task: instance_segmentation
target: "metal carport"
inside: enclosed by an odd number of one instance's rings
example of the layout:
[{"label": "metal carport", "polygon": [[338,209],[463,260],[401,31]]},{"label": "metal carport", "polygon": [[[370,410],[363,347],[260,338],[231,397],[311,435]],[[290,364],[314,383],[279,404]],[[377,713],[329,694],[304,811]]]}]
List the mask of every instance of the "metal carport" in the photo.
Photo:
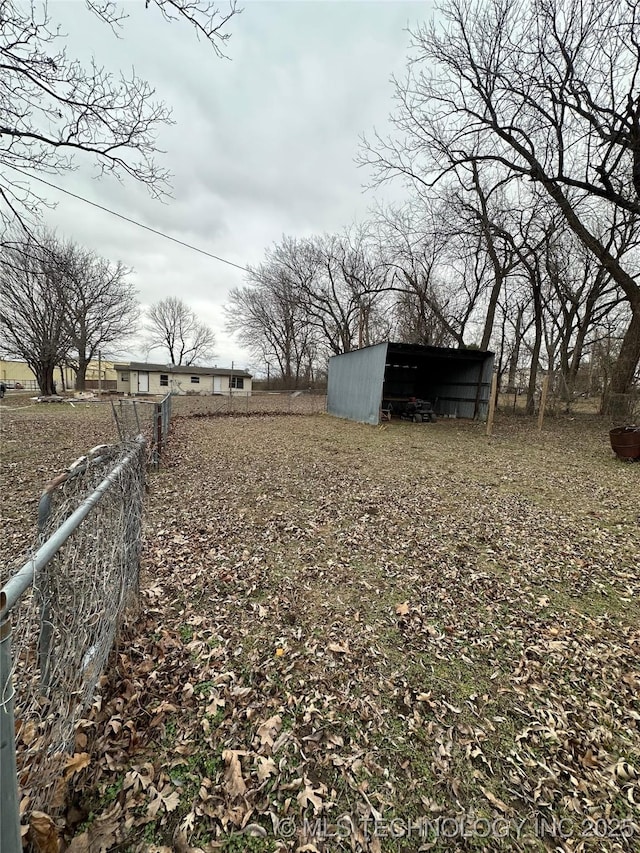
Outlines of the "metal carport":
[{"label": "metal carport", "polygon": [[379,424],[382,404],[390,402],[396,411],[402,408],[403,402],[413,397],[431,402],[438,415],[486,420],[487,416],[494,357],[493,353],[474,349],[461,349],[388,342],[383,343],[331,357],[329,361],[327,411],[332,415],[370,424]]}]

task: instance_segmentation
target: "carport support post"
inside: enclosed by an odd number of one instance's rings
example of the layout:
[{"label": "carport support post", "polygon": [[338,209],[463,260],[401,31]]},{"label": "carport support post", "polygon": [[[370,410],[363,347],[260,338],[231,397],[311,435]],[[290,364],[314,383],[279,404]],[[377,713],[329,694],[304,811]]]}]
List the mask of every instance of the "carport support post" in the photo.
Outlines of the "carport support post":
[{"label": "carport support post", "polygon": [[544,378],[542,387],[540,404],[538,420],[538,431],[542,430],[545,412],[548,391],[549,383],[549,374],[547,373]]},{"label": "carport support post", "polygon": [[11,673],[12,669],[11,650],[11,618],[6,609],[5,593],[3,592],[0,599],[0,781],[0,850],[4,853],[21,853],[20,824],[15,741],[14,693]]},{"label": "carport support post", "polygon": [[494,372],[492,376],[491,390],[490,394],[489,407],[486,432],[487,436],[491,436],[492,430],[495,410],[497,391],[497,373]]}]

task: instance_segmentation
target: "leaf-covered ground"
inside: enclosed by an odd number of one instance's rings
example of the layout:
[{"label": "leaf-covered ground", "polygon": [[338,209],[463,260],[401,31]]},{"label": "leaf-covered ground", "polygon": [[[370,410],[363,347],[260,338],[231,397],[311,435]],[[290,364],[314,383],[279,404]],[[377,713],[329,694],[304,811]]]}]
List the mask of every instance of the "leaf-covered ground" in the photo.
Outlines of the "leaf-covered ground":
[{"label": "leaf-covered ground", "polygon": [[91,765],[69,771],[77,800],[66,816],[72,851],[347,850],[636,850],[640,848],[640,604],[640,465],[621,463],[612,456],[604,423],[588,417],[548,420],[541,436],[524,418],[499,418],[491,440],[480,425],[451,421],[420,425],[396,422],[377,428],[316,416],[175,419],[168,467],[150,477],[142,610],[115,654],[113,672],[78,734],[77,753],[92,745]]}]

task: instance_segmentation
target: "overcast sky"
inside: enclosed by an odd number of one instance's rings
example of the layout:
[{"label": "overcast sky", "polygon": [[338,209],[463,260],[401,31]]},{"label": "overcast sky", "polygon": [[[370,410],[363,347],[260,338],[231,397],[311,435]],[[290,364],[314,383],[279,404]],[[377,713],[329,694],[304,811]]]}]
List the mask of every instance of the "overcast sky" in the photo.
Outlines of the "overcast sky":
[{"label": "overcast sky", "polygon": [[[410,38],[405,28],[430,17],[432,6],[424,2],[263,2],[248,0],[229,26],[232,36],[225,49],[231,60],[222,60],[183,23],[166,23],[157,9],[141,0],[122,3],[129,16],[119,40],[77,0],[53,0],[49,14],[68,34],[68,53],[128,73],[132,67],[155,87],[158,96],[172,106],[175,124],[161,131],[159,162],[173,172],[173,198],[163,204],[151,198],[143,187],[110,179],[95,180],[87,167],[56,179],[61,186],[240,265],[259,263],[266,248],[284,234],[301,236],[335,231],[364,216],[374,196],[361,190],[369,175],[355,164],[360,133],[385,129],[392,106],[391,74],[403,72]],[[48,188],[47,198],[58,206],[45,214],[45,222],[63,235],[113,260],[120,260],[135,270],[134,280],[143,306],[169,295],[181,296],[217,332],[216,363],[261,369],[224,329],[223,307],[231,288],[243,283],[243,272],[179,246]],[[143,356],[134,346],[128,355]],[[149,358],[163,359],[156,351]]]}]

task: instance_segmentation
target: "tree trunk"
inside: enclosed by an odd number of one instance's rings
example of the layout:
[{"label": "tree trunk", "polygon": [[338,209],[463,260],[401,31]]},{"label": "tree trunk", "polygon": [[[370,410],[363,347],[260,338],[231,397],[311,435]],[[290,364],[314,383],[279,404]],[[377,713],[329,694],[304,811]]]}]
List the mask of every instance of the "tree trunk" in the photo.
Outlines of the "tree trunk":
[{"label": "tree trunk", "polygon": [[510,359],[507,386],[507,393],[513,393],[517,390],[516,385],[518,365],[522,340],[522,321],[524,310],[521,306],[518,309],[517,315],[513,349]]},{"label": "tree trunk", "polygon": [[35,374],[42,397],[43,396],[50,396],[55,394],[55,387],[54,376],[55,364],[42,362],[37,365],[29,365]]},{"label": "tree trunk", "polygon": [[80,354],[78,360],[78,366],[76,374],[76,381],[75,386],[77,391],[86,391],[86,374],[89,363],[87,359]]},{"label": "tree trunk", "polygon": [[484,327],[482,339],[480,345],[480,349],[484,351],[488,350],[495,320],[495,316],[498,299],[503,286],[504,276],[498,271],[497,267],[494,267],[495,280],[491,291]]},{"label": "tree trunk", "polygon": [[617,418],[625,418],[631,416],[631,396],[630,391],[636,370],[640,361],[640,299],[632,307],[632,317],[622,342],[621,348],[612,371],[610,384],[603,398],[602,412]]},{"label": "tree trunk", "polygon": [[579,327],[570,363],[567,356],[566,372],[565,377],[566,400],[568,405],[572,402],[575,389],[576,382],[582,359],[586,337],[589,327],[587,323],[583,322]]},{"label": "tree trunk", "polygon": [[543,336],[542,319],[542,307],[537,282],[533,282],[534,292],[535,330],[535,337],[527,392],[526,411],[527,415],[533,415],[535,411],[536,382]]}]

